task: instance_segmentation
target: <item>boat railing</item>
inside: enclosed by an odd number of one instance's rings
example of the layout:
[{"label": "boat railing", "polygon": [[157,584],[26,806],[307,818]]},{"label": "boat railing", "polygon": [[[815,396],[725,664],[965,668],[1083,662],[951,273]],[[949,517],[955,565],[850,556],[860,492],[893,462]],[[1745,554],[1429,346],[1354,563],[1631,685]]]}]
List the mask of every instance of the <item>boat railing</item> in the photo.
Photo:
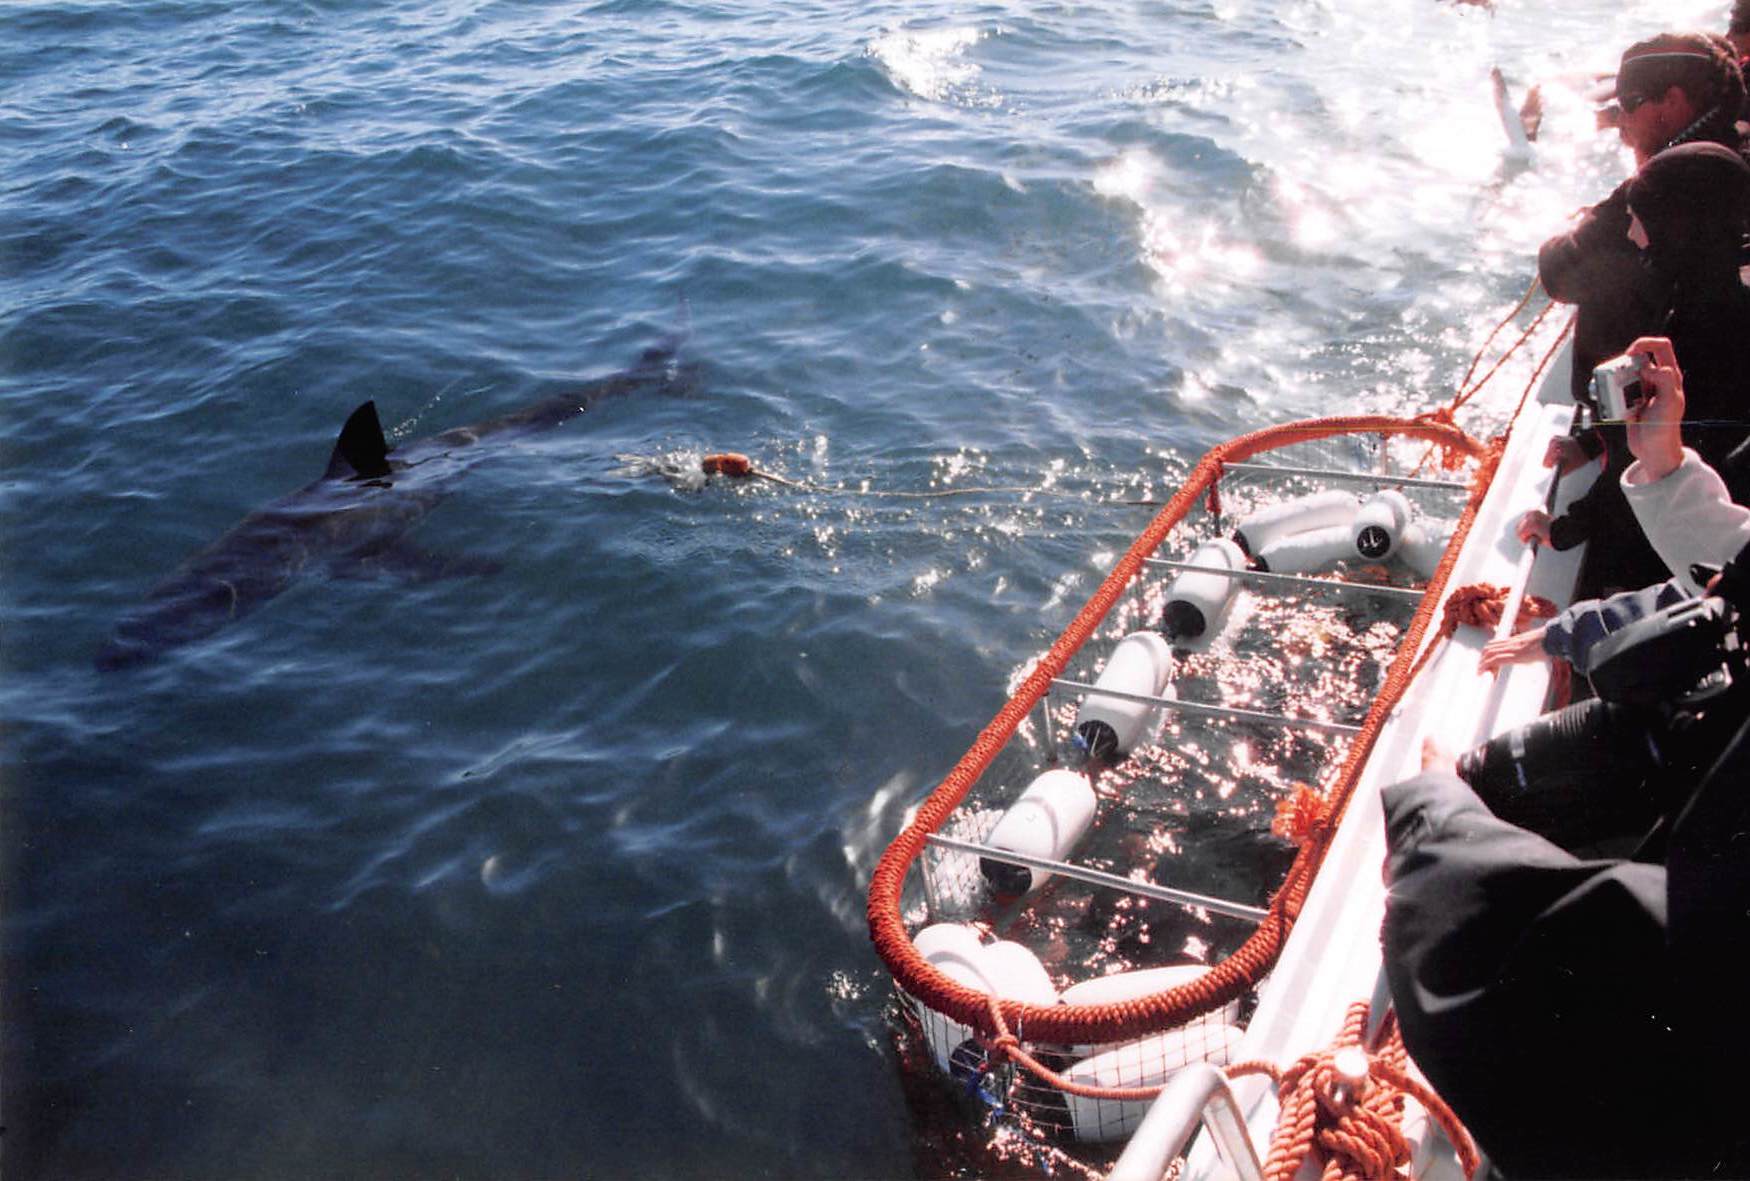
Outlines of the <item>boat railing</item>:
[{"label": "boat railing", "polygon": [[1178,698],[1133,693],[1062,678],[1053,678],[1050,683],[1053,687],[1068,689],[1081,696],[1098,696],[1155,706],[1159,708],[1203,716],[1257,723],[1283,729],[1306,729],[1341,735],[1355,735],[1362,729],[1358,725],[1313,718],[1294,717],[1234,707],[1194,702]]},{"label": "boat railing", "polygon": [[1343,579],[1280,573],[1247,569],[1238,570],[1169,559],[1145,558],[1146,565],[1189,572],[1209,574],[1264,586],[1293,586],[1334,590],[1340,593],[1366,594],[1417,602],[1423,597],[1425,589],[1358,582]]},{"label": "boat railing", "polygon": [[1194,1062],[1177,1071],[1151,1105],[1107,1175],[1108,1181],[1162,1181],[1200,1126],[1207,1131],[1227,1167],[1242,1181],[1263,1181],[1263,1168],[1228,1078],[1221,1069],[1207,1062]]},{"label": "boat railing", "polygon": [[1467,493],[1471,485],[1460,481],[1438,480],[1382,473],[1243,462],[1224,463],[1223,472],[1273,476],[1308,477],[1322,481],[1446,490]]},{"label": "boat railing", "polygon": [[1016,852],[931,833],[925,840],[932,847],[1055,874],[1090,885],[1122,891],[1144,898],[1165,901],[1260,923],[1269,916],[1266,909],[1110,873],[1061,861]]}]

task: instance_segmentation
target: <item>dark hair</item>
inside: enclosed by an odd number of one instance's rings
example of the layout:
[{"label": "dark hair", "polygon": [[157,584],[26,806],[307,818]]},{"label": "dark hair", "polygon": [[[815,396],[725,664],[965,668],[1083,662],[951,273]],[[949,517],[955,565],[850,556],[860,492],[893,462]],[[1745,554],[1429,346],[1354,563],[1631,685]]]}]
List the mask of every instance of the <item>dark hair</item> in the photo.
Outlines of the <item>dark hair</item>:
[{"label": "dark hair", "polygon": [[1657,264],[1675,272],[1726,266],[1736,275],[1739,242],[1750,219],[1750,166],[1736,151],[1715,143],[1689,143],[1661,151],[1652,157],[1625,186],[1627,205],[1641,221],[1649,238],[1649,252]]},{"label": "dark hair", "polygon": [[1727,33],[1731,35],[1750,34],[1750,0],[1736,0],[1732,7]]},{"label": "dark hair", "polygon": [[[1665,33],[1632,45],[1622,56],[1616,83],[1618,98],[1630,93],[1654,100],[1664,95],[1672,86],[1681,89],[1698,111],[1698,121],[1678,138],[1683,141],[1733,142],[1736,137],[1734,125],[1745,100],[1745,82],[1734,52],[1721,36],[1702,33]],[[1740,6],[1750,11],[1750,0],[1738,0]]]}]

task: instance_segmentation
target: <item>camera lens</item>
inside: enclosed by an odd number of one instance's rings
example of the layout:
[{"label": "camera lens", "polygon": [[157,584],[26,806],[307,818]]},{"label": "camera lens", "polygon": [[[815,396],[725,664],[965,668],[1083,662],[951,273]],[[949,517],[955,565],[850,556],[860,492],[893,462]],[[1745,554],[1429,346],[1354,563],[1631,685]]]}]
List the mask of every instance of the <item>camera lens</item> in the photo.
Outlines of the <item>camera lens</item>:
[{"label": "camera lens", "polygon": [[1660,756],[1646,711],[1590,698],[1498,736],[1460,758],[1457,770],[1495,815],[1566,847],[1642,831],[1658,813],[1656,800],[1645,788],[1646,779],[1660,767]]}]

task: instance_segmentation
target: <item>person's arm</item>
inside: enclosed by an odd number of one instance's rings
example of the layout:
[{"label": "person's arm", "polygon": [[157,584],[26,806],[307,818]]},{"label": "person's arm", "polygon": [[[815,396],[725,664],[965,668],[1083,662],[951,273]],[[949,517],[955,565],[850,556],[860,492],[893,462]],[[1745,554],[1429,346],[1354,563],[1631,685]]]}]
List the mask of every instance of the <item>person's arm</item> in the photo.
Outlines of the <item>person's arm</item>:
[{"label": "person's arm", "polygon": [[1600,500],[1595,498],[1590,488],[1587,493],[1569,504],[1562,516],[1553,516],[1546,510],[1539,508],[1526,511],[1515,526],[1516,537],[1524,544],[1546,544],[1556,551],[1564,551],[1589,540],[1593,536]]},{"label": "person's arm", "polygon": [[1578,303],[1605,290],[1616,290],[1627,270],[1638,265],[1637,253],[1626,238],[1630,221],[1625,183],[1603,201],[1584,212],[1572,230],[1548,239],[1538,251],[1539,279],[1552,298],[1565,303]]},{"label": "person's arm", "polygon": [[1670,339],[1665,337],[1640,337],[1625,351],[1628,356],[1646,357],[1640,373],[1640,382],[1647,393],[1638,405],[1630,408],[1627,417],[1628,448],[1636,460],[1623,475],[1624,485],[1656,482],[1675,470],[1683,460],[1681,428],[1686,406],[1683,378]]},{"label": "person's arm", "polygon": [[1616,631],[1690,596],[1686,588],[1676,578],[1644,589],[1623,592],[1606,598],[1579,601],[1556,616],[1542,629],[1541,648],[1549,656],[1566,660],[1582,675],[1591,673],[1590,652],[1597,643]]},{"label": "person's arm", "polygon": [[1642,380],[1650,387],[1650,395],[1629,415],[1628,446],[1636,460],[1620,478],[1623,491],[1650,543],[1670,570],[1694,594],[1701,590],[1688,575],[1691,564],[1724,566],[1750,542],[1750,510],[1732,502],[1723,480],[1691,450],[1682,446],[1681,425],[1685,405],[1682,378],[1668,339],[1643,337],[1632,345],[1629,352],[1649,354],[1651,361],[1643,370]]},{"label": "person's arm", "polygon": [[1623,478],[1623,492],[1650,543],[1671,572],[1694,594],[1702,590],[1689,576],[1690,565],[1724,566],[1750,543],[1750,510],[1731,502],[1724,481],[1692,451],[1683,449],[1680,464],[1656,481],[1630,481],[1637,468],[1632,468]]}]

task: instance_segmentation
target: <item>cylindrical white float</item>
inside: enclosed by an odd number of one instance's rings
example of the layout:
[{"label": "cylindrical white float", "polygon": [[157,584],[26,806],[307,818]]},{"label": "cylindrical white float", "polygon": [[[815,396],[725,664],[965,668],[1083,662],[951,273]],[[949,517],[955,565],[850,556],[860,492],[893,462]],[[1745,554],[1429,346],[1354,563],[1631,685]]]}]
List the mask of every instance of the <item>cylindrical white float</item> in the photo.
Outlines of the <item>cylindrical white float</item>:
[{"label": "cylindrical white float", "polygon": [[[1064,860],[1091,825],[1096,811],[1096,797],[1090,780],[1081,773],[1058,767],[1041,773],[1009,808],[984,842],[993,848],[1054,860]],[[981,857],[980,870],[998,899],[1011,899],[1025,894],[1049,880],[1052,874]]]},{"label": "cylindrical white float", "polygon": [[982,938],[977,928],[965,923],[936,923],[921,929],[912,941],[916,950],[927,962],[938,965],[951,959],[961,961],[977,970],[983,957]]},{"label": "cylindrical white float", "polygon": [[1053,1006],[1059,1003],[1059,994],[1047,971],[1034,953],[1022,944],[1011,941],[999,941],[983,949],[985,974],[995,987],[999,998],[1043,1006]]},{"label": "cylindrical white float", "polygon": [[[918,1005],[920,1020],[931,1057],[945,1074],[953,1074],[952,1059],[957,1048],[976,1037],[972,1028],[926,1006]],[[938,970],[954,982],[987,994],[991,992],[990,983],[981,972],[961,959],[951,958],[934,963]]]},{"label": "cylindrical white float", "polygon": [[[1074,1083],[1107,1088],[1154,1087],[1165,1083],[1177,1070],[1194,1061],[1206,1061],[1218,1066],[1230,1064],[1242,1037],[1242,1031],[1228,1024],[1194,1023],[1187,1026],[1121,1045],[1074,1064],[1064,1075]],[[1091,1099],[1064,1093],[1075,1138],[1084,1142],[1109,1142],[1127,1138],[1141,1121],[1152,1101],[1124,1101]]]},{"label": "cylindrical white float", "polygon": [[1359,505],[1354,495],[1341,490],[1329,490],[1263,508],[1249,515],[1237,525],[1233,537],[1247,555],[1256,556],[1266,547],[1279,538],[1290,534],[1311,531],[1337,525],[1347,525],[1353,518]]},{"label": "cylindrical white float", "polygon": [[1399,543],[1398,556],[1425,581],[1432,577],[1450,541],[1453,527],[1450,523],[1418,520],[1406,526]]},{"label": "cylindrical white float", "polygon": [[1362,504],[1353,522],[1354,555],[1369,561],[1384,561],[1396,551],[1402,532],[1412,519],[1412,510],[1407,498],[1399,491],[1388,489],[1379,492]]},{"label": "cylindrical white float", "polygon": [[1351,524],[1341,524],[1278,537],[1254,556],[1258,569],[1270,572],[1289,574],[1309,574],[1323,571],[1354,554],[1354,532]]},{"label": "cylindrical white float", "polygon": [[[1213,638],[1238,592],[1240,580],[1222,575],[1193,571],[1181,571],[1168,587],[1163,623],[1166,633],[1175,640],[1194,640],[1208,635]],[[1238,543],[1222,538],[1204,541],[1189,557],[1189,564],[1243,571],[1248,566],[1246,553]]]},{"label": "cylindrical white float", "polygon": [[[925,960],[958,984],[1001,999],[1045,1006],[1058,1004],[1058,991],[1039,959],[1025,946],[1009,940],[982,946],[977,930],[968,925],[944,923],[924,928],[913,941]],[[954,1074],[956,1051],[975,1037],[972,1028],[924,1006],[919,1006],[921,1022],[932,1058],[945,1073]]]},{"label": "cylindrical white float", "polygon": [[[1091,757],[1106,762],[1130,752],[1140,743],[1150,738],[1163,719],[1160,706],[1088,692],[1079,707],[1074,728],[1078,740]],[[1172,645],[1158,633],[1146,630],[1127,635],[1115,648],[1095,683],[1095,689],[1111,689],[1130,694],[1158,697],[1169,696],[1173,664]]]},{"label": "cylindrical white float", "polygon": [[[1098,1005],[1123,1003],[1188,984],[1207,974],[1211,969],[1203,964],[1186,964],[1113,973],[1078,982],[1062,990],[1062,1003],[1077,1005]],[[1195,1020],[1212,1024],[1234,1024],[1238,1022],[1240,1001],[1236,998],[1225,1006]],[[1094,1053],[1096,1046],[1076,1046],[1070,1051],[1074,1057],[1085,1057]]]}]

